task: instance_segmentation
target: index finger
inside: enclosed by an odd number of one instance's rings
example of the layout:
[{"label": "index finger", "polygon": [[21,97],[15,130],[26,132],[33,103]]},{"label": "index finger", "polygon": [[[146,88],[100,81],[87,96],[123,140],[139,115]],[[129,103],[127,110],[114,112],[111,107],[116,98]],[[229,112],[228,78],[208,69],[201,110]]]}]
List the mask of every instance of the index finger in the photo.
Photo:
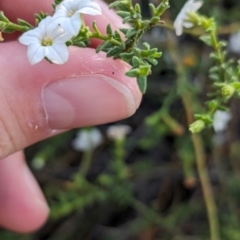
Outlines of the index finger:
[{"label": "index finger", "polygon": [[[48,13],[51,16],[53,11],[52,5],[54,1],[52,0],[43,0],[45,1],[37,0],[0,0],[0,10],[4,12],[7,17],[13,22],[16,22],[18,18],[25,20],[30,23],[34,25],[34,20],[35,22],[34,15],[35,13],[39,13],[41,11]],[[116,30],[123,26],[122,24],[122,20],[114,11],[109,9],[107,4],[100,0],[95,0],[100,6],[102,10],[102,15],[96,16],[85,15],[84,18],[88,26],[91,26],[92,22],[96,21],[99,29],[102,33],[106,33],[106,26],[111,22],[112,30]],[[99,44],[99,41],[94,40],[93,45],[95,46]],[[5,34],[3,38],[9,39],[10,35]],[[13,39],[15,39],[20,35],[15,33]]]}]

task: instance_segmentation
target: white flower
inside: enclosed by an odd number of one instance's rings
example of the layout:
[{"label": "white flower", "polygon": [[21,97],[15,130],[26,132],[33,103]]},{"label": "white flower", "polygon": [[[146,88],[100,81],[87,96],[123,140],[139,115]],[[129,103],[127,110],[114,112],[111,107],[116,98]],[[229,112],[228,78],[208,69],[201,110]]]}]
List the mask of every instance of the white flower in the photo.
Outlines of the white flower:
[{"label": "white flower", "polygon": [[96,3],[90,0],[66,0],[62,2],[61,3],[61,4],[56,7],[56,11],[54,15],[54,18],[57,23],[60,24],[65,31],[70,33],[75,36],[78,34],[80,29],[82,25],[81,14],[97,15],[101,15],[102,14],[100,6]]},{"label": "white flower", "polygon": [[193,24],[189,22],[188,21],[188,13],[191,12],[196,12],[203,4],[204,3],[200,0],[198,1],[192,0],[188,0],[183,7],[177,17],[175,21],[174,22],[174,26],[176,33],[177,36],[179,36],[181,35],[183,31],[183,27],[188,28],[194,27],[193,26]]},{"label": "white flower", "polygon": [[213,125],[215,132],[221,132],[225,130],[229,121],[231,120],[231,114],[227,112],[218,110],[214,113]]},{"label": "white flower", "polygon": [[130,133],[132,130],[132,128],[130,126],[121,124],[117,124],[119,125],[110,126],[107,130],[107,134],[108,138],[115,140],[119,140],[124,139],[126,135]]},{"label": "white flower", "polygon": [[73,149],[79,151],[87,151],[92,150],[100,145],[103,141],[103,137],[100,131],[96,128],[91,128],[93,129],[84,129],[80,130],[77,134],[77,137],[73,140],[72,145]]},{"label": "white flower", "polygon": [[73,36],[65,32],[61,27],[57,25],[52,22],[52,17],[48,16],[48,17],[42,20],[39,24],[37,28],[30,30],[26,32],[19,38],[19,42],[23,44],[28,46],[28,50],[27,53],[30,64],[35,64],[41,61],[44,57],[48,58],[52,62],[58,64],[63,64],[68,60],[69,54],[68,49],[65,43]]},{"label": "white flower", "polygon": [[231,52],[235,53],[240,54],[240,31],[239,31],[235,33],[230,36],[228,47]]}]

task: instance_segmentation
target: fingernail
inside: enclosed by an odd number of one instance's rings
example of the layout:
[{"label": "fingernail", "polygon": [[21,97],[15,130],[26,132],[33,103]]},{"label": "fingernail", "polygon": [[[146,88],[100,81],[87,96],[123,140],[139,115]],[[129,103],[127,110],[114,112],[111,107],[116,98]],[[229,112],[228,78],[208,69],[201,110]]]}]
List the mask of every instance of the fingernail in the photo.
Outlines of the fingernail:
[{"label": "fingernail", "polygon": [[53,129],[65,129],[83,126],[95,125],[118,120],[132,115],[136,110],[136,103],[130,90],[120,82],[107,76],[99,74],[88,75],[65,79],[56,81],[48,85],[43,89],[42,98],[47,120],[49,127]]},{"label": "fingernail", "polygon": [[47,216],[47,214],[49,211],[49,209],[44,196],[38,184],[27,166],[25,166],[27,165],[23,166],[23,173],[25,177],[26,186],[27,186],[32,194],[32,202],[36,208],[41,209]]}]

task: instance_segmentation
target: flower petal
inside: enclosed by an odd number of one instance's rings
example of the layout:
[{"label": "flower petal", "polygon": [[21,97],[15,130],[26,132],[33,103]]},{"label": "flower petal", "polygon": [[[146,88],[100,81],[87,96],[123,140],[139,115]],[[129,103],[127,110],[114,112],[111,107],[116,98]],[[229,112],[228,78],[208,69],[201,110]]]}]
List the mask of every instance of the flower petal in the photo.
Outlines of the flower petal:
[{"label": "flower petal", "polygon": [[79,13],[75,13],[71,18],[62,18],[56,19],[56,20],[61,26],[64,30],[73,36],[76,36],[78,34],[82,24],[82,22],[80,18],[80,14]]},{"label": "flower petal", "polygon": [[47,46],[46,56],[49,60],[56,64],[61,64],[65,63],[68,59],[69,58],[69,54],[67,46],[64,44],[53,44],[52,46],[48,47]]},{"label": "flower petal", "polygon": [[19,42],[25,45],[28,45],[33,43],[40,42],[43,36],[43,35],[42,31],[38,28],[34,28],[36,29],[30,30],[22,34],[19,38]]},{"label": "flower petal", "polygon": [[92,15],[101,15],[102,13],[100,6],[96,3],[91,1],[79,1],[78,8],[79,10],[76,12]]},{"label": "flower petal", "polygon": [[41,29],[45,36],[52,32],[57,26],[58,24],[54,21],[53,17],[48,16],[39,23],[38,28]]},{"label": "flower petal", "polygon": [[32,65],[37,63],[41,61],[45,56],[45,47],[43,47],[39,44],[33,43],[28,46],[28,50],[27,53],[30,64],[32,64]]}]

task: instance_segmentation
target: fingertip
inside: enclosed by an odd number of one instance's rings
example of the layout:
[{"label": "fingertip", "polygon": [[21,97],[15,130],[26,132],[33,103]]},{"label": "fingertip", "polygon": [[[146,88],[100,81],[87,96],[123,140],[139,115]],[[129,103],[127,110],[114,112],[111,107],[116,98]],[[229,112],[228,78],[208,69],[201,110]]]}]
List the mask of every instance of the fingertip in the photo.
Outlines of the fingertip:
[{"label": "fingertip", "polygon": [[40,228],[44,224],[47,219],[49,211],[47,204],[43,195],[37,183],[32,174],[25,164],[24,159],[22,152],[18,152],[0,161],[0,225],[10,230],[23,233],[32,232]]}]

